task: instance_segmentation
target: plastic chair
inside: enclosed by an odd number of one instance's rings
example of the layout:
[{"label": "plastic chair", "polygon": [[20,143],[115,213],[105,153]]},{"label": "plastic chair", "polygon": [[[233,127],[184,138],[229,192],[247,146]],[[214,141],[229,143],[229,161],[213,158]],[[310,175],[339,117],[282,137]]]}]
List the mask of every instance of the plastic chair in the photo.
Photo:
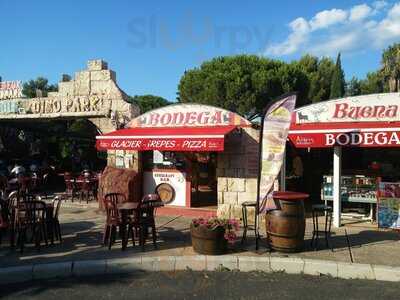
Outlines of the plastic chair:
[{"label": "plastic chair", "polygon": [[[122,194],[114,193],[110,193],[105,195],[104,200],[104,205],[106,212],[106,222],[103,235],[103,245],[106,246],[108,241],[108,245],[109,251],[116,239],[116,231],[118,226],[120,233],[121,229],[122,222],[120,214],[118,208],[118,204],[126,201],[125,196]],[[122,237],[123,239],[126,237]]]},{"label": "plastic chair", "polygon": [[54,238],[60,242],[61,244],[62,240],[62,237],[60,223],[58,218],[62,200],[59,196],[57,196],[52,200],[53,208],[52,215],[46,217],[47,227],[49,235],[50,233],[51,244],[55,243],[54,242]]},{"label": "plastic chair", "polygon": [[22,254],[27,237],[27,230],[30,229],[32,233],[32,240],[35,240],[36,249],[40,250],[40,244],[43,239],[48,246],[46,224],[45,220],[46,214],[46,203],[42,201],[35,201],[20,203],[17,209],[16,218],[16,224],[17,232],[18,236],[17,243],[20,247],[20,251]]},{"label": "plastic chair", "polygon": [[72,197],[71,198],[71,202],[73,202],[74,198],[76,195],[77,189],[76,185],[75,180],[70,173],[65,173],[64,176],[64,180],[66,188],[65,192],[66,196]]},{"label": "plastic chair", "polygon": [[7,204],[6,201],[2,200],[0,200],[0,244],[1,246],[3,232],[7,230],[10,226],[10,222]]},{"label": "plastic chair", "polygon": [[152,239],[154,248],[157,249],[157,242],[156,244],[157,236],[156,227],[155,222],[154,211],[156,207],[162,206],[162,202],[160,198],[157,194],[147,194],[142,198],[137,210],[135,218],[128,224],[128,238],[130,232],[133,238],[133,230],[134,228],[136,233],[139,232],[139,245],[141,245],[142,251],[145,251],[145,241],[148,234],[148,229],[151,228],[152,232]]},{"label": "plastic chair", "polygon": [[91,180],[86,178],[81,179],[83,180],[80,185],[80,201],[83,199],[85,199],[87,204],[89,203],[89,200],[91,196],[95,199],[95,195],[93,189],[93,184]]}]

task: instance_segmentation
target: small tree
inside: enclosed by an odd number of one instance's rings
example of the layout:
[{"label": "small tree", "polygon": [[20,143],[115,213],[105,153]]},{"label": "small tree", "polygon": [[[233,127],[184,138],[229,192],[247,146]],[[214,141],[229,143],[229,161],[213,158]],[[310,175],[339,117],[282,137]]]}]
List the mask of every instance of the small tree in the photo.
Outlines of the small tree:
[{"label": "small tree", "polygon": [[341,54],[339,53],[337,57],[337,59],[335,69],[333,75],[331,84],[330,99],[333,99],[343,97],[345,92],[345,81],[344,74],[343,70],[341,66]]},{"label": "small tree", "polygon": [[171,104],[172,103],[167,100],[159,96],[151,95],[137,95],[133,96],[129,96],[129,101],[138,105],[142,114],[148,111]]},{"label": "small tree", "polygon": [[29,98],[42,97],[46,97],[49,91],[50,92],[59,90],[57,85],[49,85],[48,83],[48,79],[41,77],[36,78],[38,79],[32,80],[31,80],[23,84],[23,88],[22,92],[25,96]]},{"label": "small tree", "polygon": [[346,96],[356,96],[361,95],[362,91],[361,90],[361,81],[357,79],[357,78],[353,76],[351,80],[347,83],[346,88]]}]

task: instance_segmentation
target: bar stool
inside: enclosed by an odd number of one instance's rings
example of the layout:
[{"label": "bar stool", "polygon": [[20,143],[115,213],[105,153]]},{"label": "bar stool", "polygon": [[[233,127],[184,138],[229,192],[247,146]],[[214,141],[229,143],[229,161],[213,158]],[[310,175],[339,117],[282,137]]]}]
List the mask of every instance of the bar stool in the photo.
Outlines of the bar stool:
[{"label": "bar stool", "polygon": [[331,248],[332,252],[334,250],[330,246],[329,240],[331,235],[332,214],[333,210],[332,207],[324,204],[317,204],[312,206],[313,229],[313,233],[311,241],[311,247],[314,247],[314,251],[315,249],[316,251],[318,246],[319,232],[320,234],[318,221],[319,213],[324,213],[325,215],[325,220],[324,229],[323,233],[325,238],[326,244],[326,246]]},{"label": "bar stool", "polygon": [[242,203],[242,212],[243,230],[243,234],[241,242],[243,244],[246,238],[248,229],[253,230],[254,230],[255,236],[257,236],[257,233],[255,224],[249,226],[247,216],[248,215],[247,210],[248,208],[252,207],[256,208],[256,201],[246,201]]}]

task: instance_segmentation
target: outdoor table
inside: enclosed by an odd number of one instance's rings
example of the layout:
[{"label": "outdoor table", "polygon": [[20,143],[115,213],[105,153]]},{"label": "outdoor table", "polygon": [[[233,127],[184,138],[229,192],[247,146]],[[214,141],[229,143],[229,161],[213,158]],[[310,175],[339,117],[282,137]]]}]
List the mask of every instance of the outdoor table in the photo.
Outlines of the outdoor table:
[{"label": "outdoor table", "polygon": [[266,215],[266,227],[269,243],[271,248],[277,251],[286,252],[296,252],[302,250],[304,246],[305,220],[304,199],[308,199],[309,195],[304,193],[292,192],[286,191],[288,192],[274,192],[273,197],[276,207],[276,209],[269,210]]},{"label": "outdoor table", "polygon": [[[22,203],[17,206],[18,205],[13,205],[11,208],[11,216],[10,225],[11,223],[10,232],[11,230],[10,237],[10,243],[13,248],[15,244],[15,239],[14,241],[15,236],[16,222],[16,217],[19,211],[20,212],[25,211],[25,209],[23,205],[23,203]],[[47,202],[44,203],[46,204],[45,211],[45,219],[46,223],[50,218],[52,218],[54,210],[54,206],[53,203]]]},{"label": "outdoor table", "polygon": [[125,250],[127,245],[128,239],[129,237],[126,236],[126,227],[128,224],[128,216],[133,212],[135,216],[133,217],[137,218],[139,217],[139,213],[138,209],[139,207],[139,203],[137,202],[125,202],[117,205],[117,209],[119,210],[121,218],[121,227],[120,227],[122,239],[122,250]]}]

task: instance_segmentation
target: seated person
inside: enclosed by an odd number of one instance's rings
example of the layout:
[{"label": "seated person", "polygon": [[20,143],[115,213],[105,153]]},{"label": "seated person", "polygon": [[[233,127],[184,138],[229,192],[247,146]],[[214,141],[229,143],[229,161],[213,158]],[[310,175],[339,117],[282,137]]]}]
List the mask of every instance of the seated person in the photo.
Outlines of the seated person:
[{"label": "seated person", "polygon": [[11,175],[16,177],[24,175],[26,173],[26,169],[20,164],[16,163],[14,167],[11,171],[10,173]]}]

